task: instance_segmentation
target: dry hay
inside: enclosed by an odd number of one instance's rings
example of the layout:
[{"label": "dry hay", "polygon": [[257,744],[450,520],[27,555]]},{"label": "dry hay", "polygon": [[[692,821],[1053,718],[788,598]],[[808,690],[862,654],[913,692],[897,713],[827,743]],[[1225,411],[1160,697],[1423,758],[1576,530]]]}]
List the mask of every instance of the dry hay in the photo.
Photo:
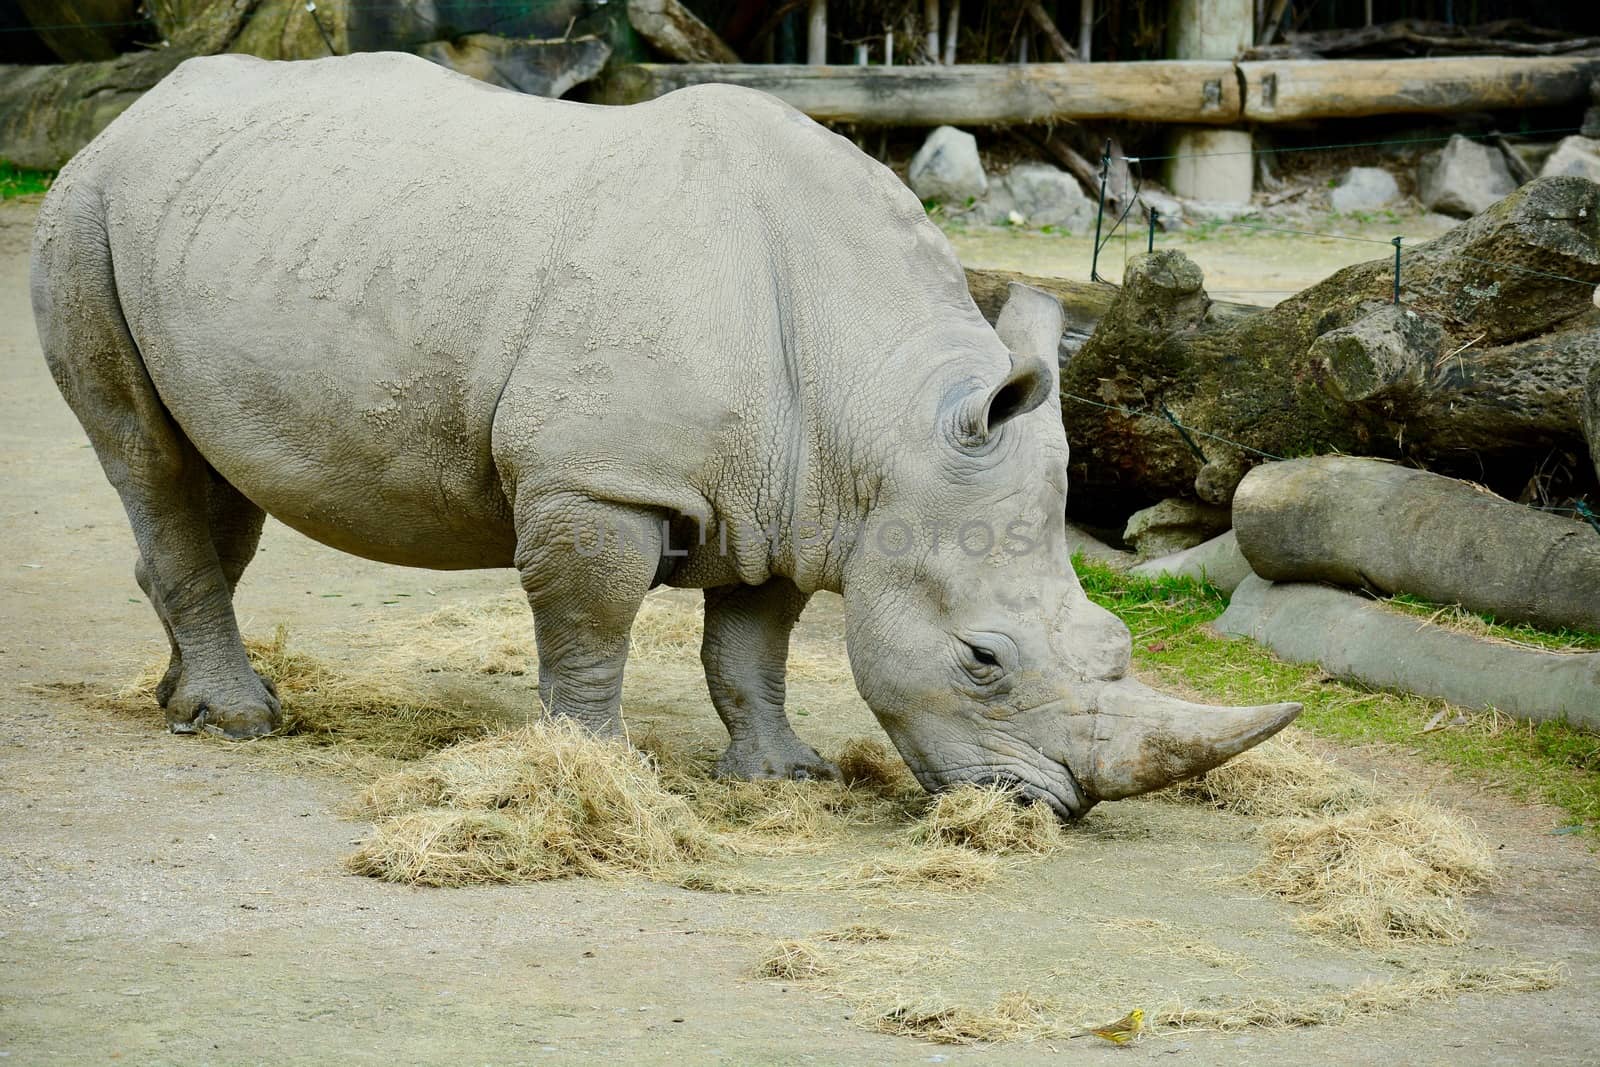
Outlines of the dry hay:
[{"label": "dry hay", "polygon": [[928,807],[926,813],[907,831],[914,844],[940,846],[958,846],[983,852],[1040,856],[1057,852],[1066,846],[1067,838],[1060,821],[1045,804],[1024,802],[1016,790],[998,786],[979,786],[967,784],[940,793]]},{"label": "dry hay", "polygon": [[1516,962],[1499,967],[1435,968],[1384,981],[1369,982],[1344,991],[1298,997],[1239,997],[1193,1006],[1171,1004],[1157,1013],[1155,1023],[1162,1028],[1181,1031],[1211,1030],[1229,1032],[1251,1029],[1273,1030],[1338,1024],[1358,1018],[1390,1014],[1468,993],[1505,994],[1549,990],[1564,980],[1560,967]]},{"label": "dry hay", "polygon": [[814,936],[821,941],[860,944],[889,941],[897,936],[893,931],[870,924],[854,923],[838,929],[819,932]]},{"label": "dry hay", "polygon": [[924,846],[914,851],[885,852],[831,878],[829,884],[838,888],[939,888],[955,890],[970,890],[980,888],[994,881],[1004,868],[998,856],[960,846],[935,844]]},{"label": "dry hay", "polygon": [[879,740],[865,738],[856,738],[847,741],[841,746],[833,761],[843,782],[852,787],[870,789],[890,796],[908,793],[920,794],[921,790],[903,760],[890,748]]},{"label": "dry hay", "polygon": [[911,1037],[940,1044],[965,1045],[1062,1036],[1071,1032],[1061,1024],[1059,1005],[1024,991],[1003,993],[989,1008],[976,1009],[959,1005],[926,1005],[897,1003],[869,1010],[868,1027],[882,1033]]},{"label": "dry hay", "polygon": [[1486,884],[1493,872],[1492,858],[1482,838],[1458,819],[1421,801],[1405,800],[1315,818],[1279,820],[1264,828],[1268,854],[1248,879],[1269,892],[1314,909],[1300,921],[1311,933],[1373,947],[1407,941],[1460,942],[1469,934],[1470,924],[1456,897]]},{"label": "dry hay", "polygon": [[1144,957],[1194,960],[1212,968],[1242,973],[1257,962],[1250,957],[1223,949],[1205,937],[1156,918],[1128,916],[1110,916],[1095,921],[1113,934],[1103,940],[1108,950]]},{"label": "dry hay", "polygon": [[[284,708],[285,721],[271,741],[248,746],[255,753],[347,771],[372,772],[398,761],[414,760],[459,741],[483,736],[504,721],[494,711],[422,694],[411,680],[377,671],[348,672],[331,661],[290,648],[288,628],[279,625],[270,639],[249,638],[245,643],[254,670],[274,683]],[[95,703],[110,710],[143,718],[156,711],[155,689],[165,669],[165,663],[148,667],[124,689]]]},{"label": "dry hay", "polygon": [[517,729],[458,744],[374,782],[360,797],[363,812],[380,819],[372,835],[347,862],[354,872],[396,882],[433,886],[536,881],[573,875],[610,876],[633,872],[668,878],[683,863],[704,858],[716,850],[712,835],[683,798],[666,791],[644,760],[623,742],[597,740],[575,723],[542,720]]},{"label": "dry hay", "polygon": [[778,941],[762,956],[755,969],[757,977],[796,981],[810,981],[832,975],[833,967],[815,945],[804,940],[784,939]]},{"label": "dry hay", "polygon": [[1323,815],[1352,811],[1375,803],[1381,794],[1371,783],[1312,753],[1297,739],[1282,734],[1199,776],[1165,790],[1160,796],[1170,799],[1201,803],[1242,815],[1262,817]]}]

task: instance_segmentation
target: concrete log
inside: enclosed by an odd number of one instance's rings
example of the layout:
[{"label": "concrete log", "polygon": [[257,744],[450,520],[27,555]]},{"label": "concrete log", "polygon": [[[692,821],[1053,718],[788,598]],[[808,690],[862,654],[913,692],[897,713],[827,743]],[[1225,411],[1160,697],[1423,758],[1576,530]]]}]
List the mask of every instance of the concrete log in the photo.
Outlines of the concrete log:
[{"label": "concrete log", "polygon": [[1600,653],[1563,654],[1537,651],[1463,634],[1387,608],[1361,596],[1320,585],[1300,583],[1278,584],[1250,575],[1235,589],[1229,607],[1214,625],[1224,634],[1255,639],[1288,661],[1319,664],[1329,675],[1375,687],[1443,699],[1467,708],[1490,708],[1531,721],[1564,721],[1593,730],[1600,729]]},{"label": "concrete log", "polygon": [[1225,594],[1231,594],[1253,572],[1248,561],[1240,551],[1235,532],[1231,530],[1204,543],[1171,555],[1141,563],[1131,569],[1130,574],[1153,579],[1163,576],[1194,578],[1199,581],[1209,582]]},{"label": "concrete log", "polygon": [[1515,504],[1470,483],[1375,460],[1343,456],[1326,456],[1265,464],[1252,470],[1238,487],[1232,508],[1239,546],[1256,573],[1273,581],[1325,582],[1387,594],[1405,593],[1487,614],[1504,623],[1525,623],[1548,630],[1571,629],[1600,633],[1600,534],[1581,521]]}]

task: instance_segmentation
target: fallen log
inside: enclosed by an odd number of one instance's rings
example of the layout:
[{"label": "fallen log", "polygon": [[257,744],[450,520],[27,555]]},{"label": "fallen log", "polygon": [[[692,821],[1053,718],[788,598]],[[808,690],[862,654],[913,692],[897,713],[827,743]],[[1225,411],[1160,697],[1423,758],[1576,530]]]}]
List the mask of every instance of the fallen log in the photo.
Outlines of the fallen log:
[{"label": "fallen log", "polygon": [[1468,708],[1496,710],[1531,721],[1562,721],[1600,731],[1600,653],[1566,654],[1540,651],[1475,637],[1388,609],[1362,596],[1319,585],[1301,583],[1277,584],[1251,575],[1234,591],[1228,608],[1214,625],[1223,634],[1257,640],[1288,661],[1318,664],[1333,677],[1443,700]]},{"label": "fallen log", "polygon": [[1152,61],[1146,62],[979,65],[855,66],[698,64],[638,64],[619,68],[600,86],[598,102],[613,104],[636,103],[691,85],[713,83],[742,85],[772,93],[818,121],[907,126],[996,125],[1094,119],[1221,124],[1237,122],[1241,109],[1240,87],[1232,63],[1218,61]]},{"label": "fallen log", "polygon": [[1515,504],[1472,484],[1381,461],[1343,456],[1323,456],[1259,465],[1240,483],[1233,504],[1234,529],[1241,550],[1256,573],[1274,581],[1323,582],[1390,595],[1404,593],[1490,615],[1499,622],[1600,633],[1600,534],[1581,521]]},{"label": "fallen log", "polygon": [[418,47],[416,55],[492,85],[534,95],[560,97],[575,86],[596,76],[612,53],[610,47],[604,40],[591,35],[555,40],[516,39],[484,34],[470,34],[453,40],[428,42]]},{"label": "fallen log", "polygon": [[1135,259],[1091,336],[1062,368],[1062,410],[1071,446],[1072,514],[1128,513],[1162,498],[1190,495],[1224,505],[1248,468],[1269,458],[1335,452],[1399,459],[1477,480],[1515,497],[1540,470],[1564,468],[1572,494],[1593,489],[1579,413],[1580,388],[1600,358],[1600,315],[1589,298],[1600,277],[1600,186],[1578,178],[1547,178],[1529,184],[1477,217],[1406,254],[1400,305],[1393,304],[1393,257],[1349,267],[1273,308],[1241,316],[1225,314],[1206,295],[1200,270],[1179,251],[1161,251]]},{"label": "fallen log", "polygon": [[677,0],[629,0],[626,7],[629,24],[656,49],[673,59],[690,63],[739,63],[739,57],[716,33]]},{"label": "fallen log", "polygon": [[[1060,352],[1064,364],[1088,340],[1120,291],[1120,287],[1106,282],[1080,282],[1066,279],[1041,277],[1010,271],[967,267],[965,271],[970,292],[980,311],[990,323],[995,322],[1005,302],[1010,283],[1019,282],[1052,294],[1061,302],[1064,313],[1064,330]],[[1211,305],[1211,315],[1217,323],[1232,323],[1266,310],[1256,305],[1219,301]]]},{"label": "fallen log", "polygon": [[1600,72],[1600,56],[1529,57],[1475,56],[1409,59],[1293,60],[1242,62],[1237,66],[1246,88],[1243,117],[1249,121],[1270,123],[1394,114],[1419,114],[1560,107],[1585,102],[1589,80]]}]

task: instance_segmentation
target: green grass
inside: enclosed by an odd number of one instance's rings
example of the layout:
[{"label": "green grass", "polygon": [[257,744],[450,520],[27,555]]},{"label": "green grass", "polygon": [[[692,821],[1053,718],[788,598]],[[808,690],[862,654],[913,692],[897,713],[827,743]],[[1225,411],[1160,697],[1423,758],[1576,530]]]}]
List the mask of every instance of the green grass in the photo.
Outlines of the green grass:
[{"label": "green grass", "polygon": [[49,187],[55,176],[53,172],[40,171],[21,168],[4,161],[0,161],[0,200],[7,200],[17,197],[44,193]]},{"label": "green grass", "polygon": [[1449,628],[1477,635],[1554,651],[1600,651],[1600,634],[1565,629],[1553,631],[1540,630],[1530,626],[1499,624],[1491,615],[1470,612],[1458,606],[1445,607],[1405,594],[1399,594],[1386,601],[1390,607],[1408,614],[1429,619]]},{"label": "green grass", "polygon": [[[1081,558],[1074,560],[1088,596],[1122,617],[1132,631],[1135,662],[1217,704],[1251,704],[1295,699],[1306,707],[1298,723],[1314,734],[1346,744],[1381,744],[1451,767],[1509,797],[1546,802],[1569,812],[1571,822],[1600,837],[1600,736],[1558,723],[1531,724],[1497,713],[1457,709],[1440,700],[1380,691],[1329,679],[1318,667],[1284,663],[1253,641],[1222,639],[1206,626],[1226,608],[1226,598],[1213,587],[1187,579],[1147,580],[1124,575]],[[1559,648],[1587,647],[1595,635],[1539,635]],[[1448,709],[1445,722],[1462,716],[1466,722],[1426,733],[1420,731],[1438,712]],[[1532,631],[1479,624],[1490,632],[1513,634],[1525,643]]]}]

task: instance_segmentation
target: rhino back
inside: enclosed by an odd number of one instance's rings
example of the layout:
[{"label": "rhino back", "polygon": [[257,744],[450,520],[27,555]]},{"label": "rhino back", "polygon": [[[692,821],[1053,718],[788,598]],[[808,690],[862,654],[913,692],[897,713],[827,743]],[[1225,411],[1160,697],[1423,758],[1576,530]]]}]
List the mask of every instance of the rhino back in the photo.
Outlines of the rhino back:
[{"label": "rhino back", "polygon": [[600,108],[505,93],[398,53],[289,64],[229,56],[191,60],[114,123],[62,178],[100,194],[123,312],[156,388],[173,416],[217,470],[281,520],[351,552],[432,567],[504,564],[513,538],[491,431],[502,399],[514,398],[517,423],[507,432],[540,488],[570,487],[674,505],[715,494],[714,472],[729,469],[729,450],[785,448],[795,438],[794,365],[819,389],[857,389],[877,349],[925,323],[931,307],[969,304],[954,258],[903,186],[847,144],[767,97],[711,86],[630,108]]}]

